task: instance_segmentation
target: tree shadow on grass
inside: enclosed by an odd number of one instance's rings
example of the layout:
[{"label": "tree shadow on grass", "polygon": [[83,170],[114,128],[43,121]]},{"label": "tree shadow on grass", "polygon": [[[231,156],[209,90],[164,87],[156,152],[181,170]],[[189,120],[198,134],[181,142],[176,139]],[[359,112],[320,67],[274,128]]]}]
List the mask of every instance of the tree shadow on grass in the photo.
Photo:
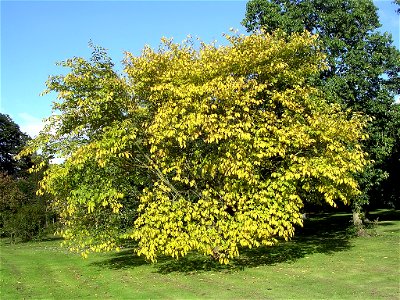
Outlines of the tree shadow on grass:
[{"label": "tree shadow on grass", "polygon": [[133,248],[129,248],[113,254],[112,254],[110,258],[94,262],[90,265],[92,265],[103,268],[116,269],[129,269],[140,266],[144,265],[149,264],[143,257],[140,257],[135,254]]},{"label": "tree shadow on grass", "polygon": [[19,239],[21,238],[17,238],[13,239],[9,237],[1,237],[1,243],[5,244],[3,245],[28,244],[36,244],[46,242],[62,241],[64,239],[63,238],[58,236],[52,235],[48,234],[50,235],[48,235],[41,237],[36,237],[32,239],[24,240]]},{"label": "tree shadow on grass", "polygon": [[194,273],[200,271],[223,271],[227,272],[265,265],[271,265],[284,262],[293,262],[299,259],[315,253],[321,253],[330,254],[341,251],[345,251],[351,248],[350,239],[352,235],[350,231],[351,223],[351,217],[349,214],[337,215],[322,214],[311,217],[311,219],[305,220],[303,228],[297,228],[295,237],[292,240],[287,242],[283,241],[277,245],[270,247],[262,247],[250,249],[247,248],[241,249],[239,257],[233,260],[227,265],[221,265],[217,262],[207,257],[196,254],[193,254],[178,260],[171,259],[160,262],[156,265],[157,271],[164,274],[176,272]]},{"label": "tree shadow on grass", "polygon": [[[245,248],[240,250],[240,256],[232,261],[227,265],[221,265],[216,261],[206,256],[201,255],[197,253],[192,253],[178,260],[168,257],[160,256],[158,261],[154,266],[157,272],[164,274],[175,272],[190,274],[205,271],[228,272],[236,271],[259,266],[268,265],[285,262],[293,262],[299,259],[315,253],[332,254],[337,252],[350,250],[351,246],[350,240],[354,235],[352,231],[351,214],[326,214],[315,214],[305,221],[303,228],[297,228],[295,237],[290,241],[286,242],[284,241],[275,246],[269,247],[262,247],[250,249]],[[128,249],[115,254],[108,259],[93,263],[95,266],[117,269],[125,269],[140,266],[148,263],[142,258],[134,254],[132,249]],[[381,220],[400,220],[400,212],[396,213],[383,211],[373,214]]]},{"label": "tree shadow on grass", "polygon": [[[379,210],[376,210],[371,212],[366,216],[370,219],[369,220],[373,222],[374,220],[383,221],[400,221],[400,210],[394,210],[383,209]],[[383,225],[385,224],[381,224],[379,225]]]}]

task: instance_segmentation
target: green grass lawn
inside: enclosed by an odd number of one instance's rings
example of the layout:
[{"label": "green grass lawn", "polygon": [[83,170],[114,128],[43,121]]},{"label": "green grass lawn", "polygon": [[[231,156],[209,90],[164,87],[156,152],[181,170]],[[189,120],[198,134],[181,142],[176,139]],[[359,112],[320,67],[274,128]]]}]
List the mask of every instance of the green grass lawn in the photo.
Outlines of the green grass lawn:
[{"label": "green grass lawn", "polygon": [[102,299],[139,299],[143,298],[182,299],[194,298],[231,299],[400,299],[400,211],[381,211],[375,213],[372,218],[379,218],[378,225],[370,231],[371,236],[354,238],[349,233],[350,215],[343,214],[315,216],[307,221],[304,228],[298,230],[296,238],[289,242],[273,247],[243,251],[241,257],[227,266],[221,266],[201,256],[193,254],[181,260],[163,258],[156,264],[148,264],[141,258],[132,255],[132,251],[126,249],[118,253],[95,254],[86,259],[60,248],[57,240],[16,244],[12,245],[5,240],[1,240],[0,299],[75,299],[79,298]]}]

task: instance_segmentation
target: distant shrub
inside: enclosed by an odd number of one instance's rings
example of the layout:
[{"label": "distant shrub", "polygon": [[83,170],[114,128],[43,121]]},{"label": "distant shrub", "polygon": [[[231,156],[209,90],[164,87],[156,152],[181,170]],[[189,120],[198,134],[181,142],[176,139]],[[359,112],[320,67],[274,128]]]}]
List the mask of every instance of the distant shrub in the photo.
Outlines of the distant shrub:
[{"label": "distant shrub", "polygon": [[36,180],[33,176],[26,178],[14,178],[3,173],[0,176],[0,235],[3,237],[9,237],[13,242],[22,241],[27,241],[43,237],[44,235],[48,233],[53,215],[47,208],[47,202],[46,198],[35,195],[36,185]]}]

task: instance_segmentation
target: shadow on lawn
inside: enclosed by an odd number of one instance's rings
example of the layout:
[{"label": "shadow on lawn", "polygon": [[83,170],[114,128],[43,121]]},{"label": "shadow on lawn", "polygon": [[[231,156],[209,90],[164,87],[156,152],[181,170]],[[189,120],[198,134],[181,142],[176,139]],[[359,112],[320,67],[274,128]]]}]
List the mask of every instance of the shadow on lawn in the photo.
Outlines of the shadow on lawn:
[{"label": "shadow on lawn", "polygon": [[351,215],[337,215],[321,214],[305,221],[303,228],[297,228],[295,237],[290,242],[284,242],[272,247],[262,247],[251,249],[241,249],[241,253],[240,257],[234,260],[228,265],[221,265],[205,256],[195,255],[191,255],[178,260],[169,259],[164,261],[160,261],[156,266],[159,273],[181,272],[189,273],[199,271],[232,271],[241,270],[247,267],[255,267],[265,265],[271,265],[283,262],[293,262],[314,253],[321,253],[330,254],[335,252],[347,250],[351,248],[350,240],[351,236],[350,230],[351,224]]},{"label": "shadow on lawn", "polygon": [[[165,274],[173,272],[183,272],[189,274],[201,271],[223,271],[227,272],[241,270],[247,267],[255,267],[265,265],[270,265],[282,262],[293,262],[299,259],[315,253],[320,253],[329,254],[341,251],[345,251],[351,248],[350,239],[352,237],[351,230],[351,214],[316,214],[309,219],[305,220],[303,228],[297,228],[295,237],[290,242],[284,242],[272,247],[262,247],[254,249],[242,249],[240,257],[234,260],[229,265],[221,265],[208,257],[193,253],[185,257],[178,260],[167,257],[160,257],[154,266],[159,273]],[[114,254],[111,258],[93,263],[95,266],[117,269],[123,269],[135,267],[148,263],[142,258],[135,255],[131,249]],[[383,219],[397,219],[400,214],[392,215],[382,214]],[[378,217],[381,221],[381,214],[374,214],[374,220]]]},{"label": "shadow on lawn", "polygon": [[[400,221],[400,210],[377,210],[369,213],[367,216],[370,221],[378,220],[379,221]],[[390,222],[386,222],[379,225],[389,225]]]}]

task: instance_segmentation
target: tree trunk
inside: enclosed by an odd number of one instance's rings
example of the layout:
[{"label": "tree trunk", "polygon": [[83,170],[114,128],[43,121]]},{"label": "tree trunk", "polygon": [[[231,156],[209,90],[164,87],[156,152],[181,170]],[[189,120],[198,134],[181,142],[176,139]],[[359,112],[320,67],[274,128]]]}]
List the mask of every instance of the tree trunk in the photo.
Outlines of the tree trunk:
[{"label": "tree trunk", "polygon": [[353,210],[353,225],[357,227],[359,227],[363,226],[363,213],[360,212],[360,210]]}]

